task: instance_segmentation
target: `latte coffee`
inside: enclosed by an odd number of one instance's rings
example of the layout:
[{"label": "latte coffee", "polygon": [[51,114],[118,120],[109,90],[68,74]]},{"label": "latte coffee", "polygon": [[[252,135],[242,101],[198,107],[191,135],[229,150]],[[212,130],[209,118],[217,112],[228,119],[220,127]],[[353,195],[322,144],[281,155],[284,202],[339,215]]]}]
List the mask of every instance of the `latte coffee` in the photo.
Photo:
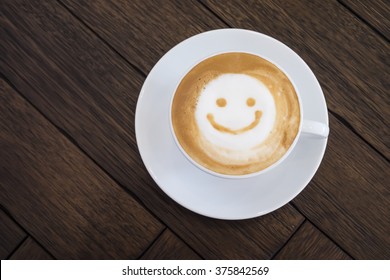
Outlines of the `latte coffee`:
[{"label": "latte coffee", "polygon": [[246,53],[234,52],[221,54],[205,59],[190,70],[181,81],[174,94],[171,110],[171,115],[173,130],[178,141],[185,152],[196,162],[207,169],[221,174],[232,175],[242,175],[258,172],[272,165],[282,158],[294,141],[298,133],[301,121],[299,100],[294,88],[287,76],[277,67],[270,62],[258,56]]}]

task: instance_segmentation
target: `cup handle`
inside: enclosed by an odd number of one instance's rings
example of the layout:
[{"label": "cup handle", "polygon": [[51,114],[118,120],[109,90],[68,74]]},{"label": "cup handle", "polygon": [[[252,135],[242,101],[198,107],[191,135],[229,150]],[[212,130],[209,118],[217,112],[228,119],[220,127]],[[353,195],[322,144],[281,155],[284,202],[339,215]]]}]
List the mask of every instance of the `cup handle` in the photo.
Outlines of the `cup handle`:
[{"label": "cup handle", "polygon": [[329,129],[328,125],[325,124],[320,122],[309,120],[303,120],[302,129],[302,133],[303,133],[320,137],[321,138],[327,138],[329,134]]}]

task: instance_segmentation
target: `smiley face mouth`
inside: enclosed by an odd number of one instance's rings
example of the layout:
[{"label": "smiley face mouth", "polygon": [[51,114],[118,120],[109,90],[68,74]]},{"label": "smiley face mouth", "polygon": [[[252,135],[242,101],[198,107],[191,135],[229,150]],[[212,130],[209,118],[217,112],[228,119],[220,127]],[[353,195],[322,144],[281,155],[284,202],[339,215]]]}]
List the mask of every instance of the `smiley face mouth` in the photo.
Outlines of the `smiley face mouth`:
[{"label": "smiley face mouth", "polygon": [[262,111],[257,110],[256,112],[255,110],[255,118],[253,122],[246,126],[242,128],[234,130],[226,127],[217,123],[214,119],[214,117],[212,113],[207,114],[207,118],[212,126],[217,130],[224,133],[227,133],[235,135],[241,134],[252,129],[258,125],[262,116]]}]

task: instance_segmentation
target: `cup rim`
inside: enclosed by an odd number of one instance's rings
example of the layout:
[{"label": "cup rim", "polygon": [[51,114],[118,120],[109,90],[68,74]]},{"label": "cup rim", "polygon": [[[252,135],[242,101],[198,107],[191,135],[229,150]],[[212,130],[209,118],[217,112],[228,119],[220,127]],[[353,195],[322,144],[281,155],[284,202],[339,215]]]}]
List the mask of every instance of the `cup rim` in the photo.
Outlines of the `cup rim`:
[{"label": "cup rim", "polygon": [[[188,68],[180,78],[173,91],[169,105],[169,123],[171,134],[173,137],[176,145],[188,161],[201,170],[207,173],[221,178],[230,179],[243,179],[255,177],[265,173],[273,169],[282,163],[290,154],[296,145],[300,137],[302,131],[303,121],[303,111],[301,99],[300,95],[295,83],[291,77],[281,66],[270,59],[262,56],[257,53],[245,51],[221,51],[217,52],[198,60]],[[284,155],[275,162],[266,168],[252,173],[236,175],[232,174],[227,174],[219,173],[205,167],[193,159],[184,149],[181,145],[176,135],[173,127],[172,118],[172,107],[174,98],[176,94],[177,89],[185,76],[197,65],[203,61],[212,57],[222,54],[226,54],[227,53],[242,53],[254,55],[266,60],[273,64],[281,70],[287,77],[293,86],[297,96],[299,106],[300,114],[300,121],[298,131],[292,143]]]}]

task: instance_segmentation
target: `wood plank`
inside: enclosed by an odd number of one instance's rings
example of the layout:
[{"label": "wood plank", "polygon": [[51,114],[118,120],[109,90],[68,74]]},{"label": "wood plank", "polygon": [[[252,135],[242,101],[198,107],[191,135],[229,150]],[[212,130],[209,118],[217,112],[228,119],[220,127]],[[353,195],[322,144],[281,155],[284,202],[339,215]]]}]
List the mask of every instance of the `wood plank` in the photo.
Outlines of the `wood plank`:
[{"label": "wood plank", "polygon": [[355,0],[338,0],[342,3],[348,7],[354,12],[366,21],[373,27],[376,29],[388,40],[390,39],[390,5],[388,0],[373,0],[369,1]]},{"label": "wood plank", "polygon": [[14,253],[10,258],[12,260],[52,260],[53,258],[50,254],[37,243],[30,237],[28,237],[23,243]]},{"label": "wood plank", "polygon": [[54,123],[74,139],[79,146],[122,185],[130,190],[176,234],[199,253],[204,258],[269,258],[288,238],[304,218],[292,207],[288,205],[266,216],[251,220],[234,222],[215,220],[197,215],[181,207],[165,195],[153,181],[145,169],[139,156],[134,137],[134,114],[136,102],[143,78],[122,59],[60,5],[51,1],[8,1],[3,9],[4,16],[1,36],[3,40],[0,51],[4,54],[4,59],[0,61],[0,69],[25,96]]},{"label": "wood plank", "polygon": [[390,137],[385,137],[389,134],[390,120],[390,97],[388,93],[390,77],[389,69],[390,61],[390,45],[385,42],[367,26],[336,1],[319,1],[303,0],[297,1],[269,0],[243,5],[239,2],[231,0],[227,1],[201,0],[232,27],[250,29],[267,34],[285,43],[298,53],[308,64],[319,80],[327,100],[328,108],[346,120],[358,133],[378,150],[388,159],[390,158]]},{"label": "wood plank", "polygon": [[130,2],[126,0],[109,0],[87,1],[82,2],[75,0],[59,0],[63,3],[74,13],[118,51],[129,61],[133,63],[145,73],[149,72],[155,63],[160,59],[162,55],[179,42],[189,37],[211,29],[223,28],[226,26],[212,15],[195,0],[180,1],[172,0],[168,0],[163,2],[155,1],[134,0]]},{"label": "wood plank", "polygon": [[189,247],[173,233],[167,228],[163,233],[144,254],[140,259],[151,260],[194,260],[201,259],[200,256]]},{"label": "wood plank", "polygon": [[0,202],[25,229],[58,259],[88,259],[137,258],[164,227],[121,188],[106,175],[89,159],[4,81],[0,79],[0,147],[1,169]]},{"label": "wood plank", "polygon": [[301,227],[297,231],[289,241],[275,257],[275,259],[279,259],[308,260],[341,260],[350,259],[350,257],[328,238],[316,228],[309,222],[305,221]]},{"label": "wood plank", "polygon": [[380,157],[353,133],[348,130],[335,118],[331,116],[329,125],[333,128],[329,138],[328,148],[319,171],[312,182],[293,202],[305,216],[340,245],[347,252],[353,257],[359,259],[390,259],[390,237],[389,233],[390,225],[390,193],[389,184],[390,166],[389,162]]},{"label": "wood plank", "polygon": [[[4,211],[0,210],[0,259],[4,259],[8,257],[11,252],[26,238],[26,234]],[[1,185],[1,180],[0,183]]]}]

